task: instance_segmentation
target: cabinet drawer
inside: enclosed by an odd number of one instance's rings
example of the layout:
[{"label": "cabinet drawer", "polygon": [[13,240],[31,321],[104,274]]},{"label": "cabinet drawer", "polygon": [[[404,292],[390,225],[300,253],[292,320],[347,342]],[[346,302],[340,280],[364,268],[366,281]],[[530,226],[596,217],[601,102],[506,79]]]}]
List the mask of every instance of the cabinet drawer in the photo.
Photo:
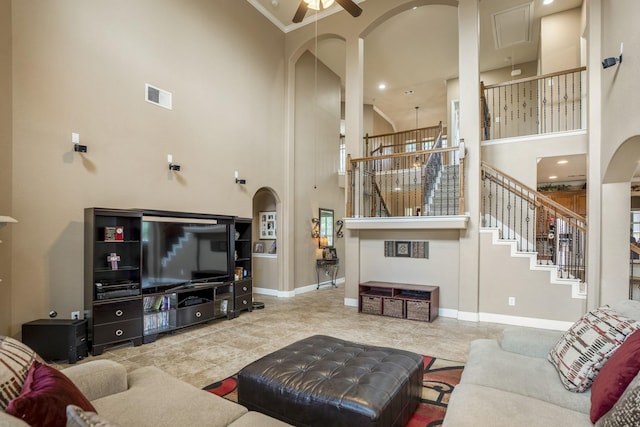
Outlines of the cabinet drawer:
[{"label": "cabinet drawer", "polygon": [[102,324],[111,322],[115,322],[133,319],[142,317],[142,305],[141,300],[137,299],[135,300],[105,304],[94,305],[94,320],[93,318],[94,325]]},{"label": "cabinet drawer", "polygon": [[237,297],[241,295],[251,294],[252,292],[252,282],[249,280],[243,280],[245,281],[240,281],[235,283],[234,286],[234,290],[236,298]]},{"label": "cabinet drawer", "polygon": [[130,320],[110,323],[95,326],[94,331],[93,340],[94,344],[102,344],[121,341],[141,337],[142,335],[142,320],[139,318]]},{"label": "cabinet drawer", "polygon": [[235,297],[235,310],[238,311],[245,309],[248,309],[252,307],[252,296],[249,294],[246,295]]},{"label": "cabinet drawer", "polygon": [[200,304],[178,309],[178,325],[183,326],[201,322],[212,319],[214,316],[214,305],[211,301],[210,303]]}]

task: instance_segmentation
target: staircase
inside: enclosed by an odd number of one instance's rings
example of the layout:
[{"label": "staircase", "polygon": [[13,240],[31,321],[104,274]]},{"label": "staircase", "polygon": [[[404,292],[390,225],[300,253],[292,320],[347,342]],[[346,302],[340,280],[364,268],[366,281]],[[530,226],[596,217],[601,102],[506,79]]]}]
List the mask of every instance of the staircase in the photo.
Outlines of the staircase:
[{"label": "staircase", "polygon": [[460,186],[459,181],[459,164],[454,165],[443,165],[440,170],[437,176],[433,187],[427,200],[427,204],[425,207],[425,216],[457,215],[459,212]]},{"label": "staircase", "polygon": [[481,202],[482,224],[481,232],[492,234],[493,245],[510,245],[511,258],[527,258],[529,262],[529,269],[533,271],[549,271],[551,284],[563,284],[571,286],[571,298],[585,299],[587,291],[585,280],[586,264],[586,220],[579,215],[511,177],[483,162],[481,167],[482,177],[482,193]]}]

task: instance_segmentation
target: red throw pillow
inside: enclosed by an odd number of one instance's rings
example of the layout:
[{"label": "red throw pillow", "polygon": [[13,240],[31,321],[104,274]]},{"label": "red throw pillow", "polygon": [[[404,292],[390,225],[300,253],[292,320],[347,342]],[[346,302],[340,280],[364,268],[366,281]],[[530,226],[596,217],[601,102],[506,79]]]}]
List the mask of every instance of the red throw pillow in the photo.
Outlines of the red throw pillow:
[{"label": "red throw pillow", "polygon": [[87,411],[94,411],[96,410],[70,379],[53,367],[35,361],[29,371],[25,383],[19,396],[9,402],[6,412],[23,420],[33,427],[53,427],[66,425],[66,407],[70,404],[76,405]]},{"label": "red throw pillow", "polygon": [[605,364],[596,377],[592,385],[590,419],[594,423],[614,406],[629,384],[640,371],[640,330],[629,335],[618,349]]}]

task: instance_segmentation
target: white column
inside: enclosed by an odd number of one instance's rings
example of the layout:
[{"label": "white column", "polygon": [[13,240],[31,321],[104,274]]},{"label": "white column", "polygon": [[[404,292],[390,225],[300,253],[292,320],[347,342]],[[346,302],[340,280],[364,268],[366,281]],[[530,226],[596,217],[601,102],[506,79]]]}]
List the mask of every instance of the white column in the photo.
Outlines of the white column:
[{"label": "white column", "polygon": [[465,159],[465,210],[470,216],[467,229],[461,232],[460,241],[460,262],[458,312],[458,318],[465,320],[478,320],[479,306],[479,250],[480,184],[479,180],[481,155],[480,138],[480,113],[479,66],[479,9],[478,0],[460,0],[458,7],[459,59],[459,68],[460,138],[464,138],[467,153]]}]

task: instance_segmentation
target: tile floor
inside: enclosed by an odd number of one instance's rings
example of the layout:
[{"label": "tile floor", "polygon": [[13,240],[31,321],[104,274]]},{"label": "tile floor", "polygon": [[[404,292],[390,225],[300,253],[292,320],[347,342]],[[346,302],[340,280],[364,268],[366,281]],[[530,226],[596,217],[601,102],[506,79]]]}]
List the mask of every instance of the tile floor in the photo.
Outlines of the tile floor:
[{"label": "tile floor", "polygon": [[155,342],[136,347],[129,345],[113,347],[96,357],[91,356],[77,363],[103,358],[114,360],[123,364],[130,370],[141,366],[154,365],[179,378],[199,388],[231,375],[247,364],[277,349],[303,338],[316,334],[323,334],[362,343],[398,348],[457,361],[466,361],[469,342],[477,338],[493,338],[499,335],[505,325],[486,323],[465,322],[449,318],[439,317],[432,323],[398,319],[358,313],[357,308],[343,306],[344,288],[322,288],[290,298],[279,298],[254,294],[254,299],[265,303],[265,309],[243,312],[238,318],[231,320],[221,319],[162,335]]}]

